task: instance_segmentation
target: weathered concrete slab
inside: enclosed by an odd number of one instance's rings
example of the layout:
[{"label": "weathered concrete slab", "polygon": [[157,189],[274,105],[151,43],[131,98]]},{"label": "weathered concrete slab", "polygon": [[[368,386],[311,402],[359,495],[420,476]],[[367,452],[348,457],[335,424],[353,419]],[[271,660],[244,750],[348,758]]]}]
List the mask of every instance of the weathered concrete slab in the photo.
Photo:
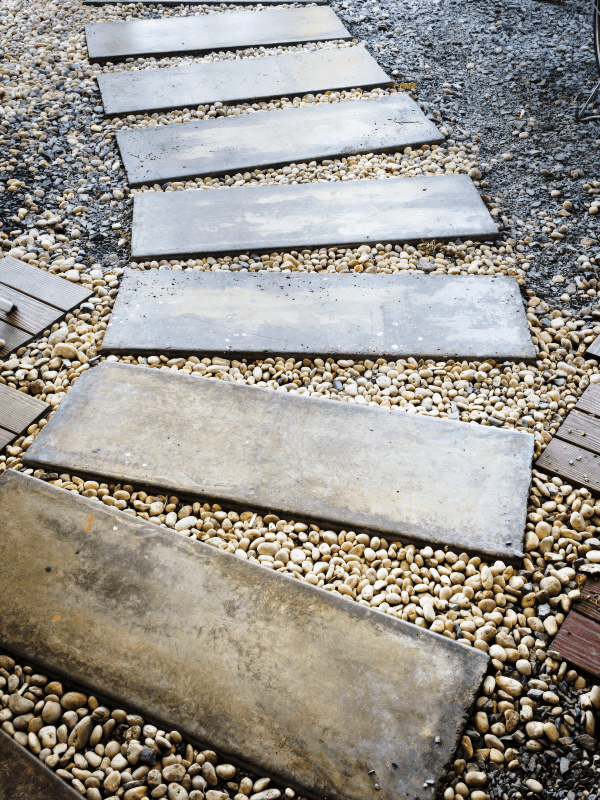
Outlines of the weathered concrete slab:
[{"label": "weathered concrete slab", "polygon": [[110,116],[175,109],[218,101],[229,103],[267,99],[283,96],[293,96],[313,92],[354,88],[369,88],[377,85],[388,86],[393,83],[364,47],[358,47],[297,53],[251,59],[190,64],[172,68],[117,72],[99,75],[98,82],[106,115]]},{"label": "weathered concrete slab", "polygon": [[509,277],[427,275],[289,274],[212,273],[126,270],[102,346],[103,353],[159,353],[262,355],[275,352],[290,355],[379,356],[455,359],[535,360],[535,354],[517,281]]},{"label": "weathered concrete slab", "polygon": [[57,776],[36,757],[29,751],[17,744],[12,737],[0,729],[0,800],[77,800],[82,797],[68,783]]},{"label": "weathered concrete slab", "polygon": [[[435,786],[423,791],[424,780],[436,781],[451,755],[487,667],[488,656],[437,635],[247,562],[206,545],[8,470],[0,480],[0,581],[4,588],[0,638],[10,649],[139,708],[239,760],[247,761],[310,794],[337,800],[432,798]],[[92,532],[85,532],[89,515],[93,515]]]},{"label": "weathered concrete slab", "polygon": [[134,196],[132,255],[134,259],[185,257],[207,254],[255,252],[383,242],[402,243],[426,239],[447,240],[459,237],[484,238],[497,235],[497,228],[468,175],[449,175],[435,178],[421,177],[257,187],[252,189],[214,190],[192,190],[181,192],[139,193]]},{"label": "weathered concrete slab", "polygon": [[415,415],[384,413],[378,409],[329,401],[311,401],[298,395],[111,362],[105,362],[82,375],[26,454],[26,462],[61,472],[90,473],[161,488],[313,517],[335,524],[359,526],[510,558],[521,548],[534,439],[531,435]]},{"label": "weathered concrete slab", "polygon": [[347,40],[353,38],[336,14],[328,7],[279,9],[157,19],[88,24],[85,28],[89,59],[93,62],[119,61],[129,57],[156,57],[187,54],[197,55],[208,52],[257,46],[291,45],[300,43],[342,39]]},{"label": "weathered concrete slab", "polygon": [[340,157],[352,153],[388,151],[426,143],[442,142],[444,138],[407,94],[398,94],[366,101],[316,105],[270,113],[245,114],[236,117],[119,131],[117,138],[129,184],[133,186],[241,171],[315,159]]}]

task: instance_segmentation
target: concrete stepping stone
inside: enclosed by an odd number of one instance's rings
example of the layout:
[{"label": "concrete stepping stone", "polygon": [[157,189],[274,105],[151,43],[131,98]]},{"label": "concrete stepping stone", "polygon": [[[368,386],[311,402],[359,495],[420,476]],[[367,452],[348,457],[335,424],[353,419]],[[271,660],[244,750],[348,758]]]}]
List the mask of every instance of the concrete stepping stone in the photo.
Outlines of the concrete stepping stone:
[{"label": "concrete stepping stone", "polygon": [[126,270],[102,346],[103,353],[140,354],[169,353],[263,357],[273,352],[302,356],[315,355],[374,357],[456,359],[534,360],[536,356],[516,279],[508,277],[427,275],[301,274],[148,271]]},{"label": "concrete stepping stone", "polygon": [[158,259],[227,253],[261,252],[329,246],[385,242],[402,243],[427,239],[446,240],[461,237],[481,239],[497,236],[497,227],[469,177],[465,175],[438,176],[272,186],[226,190],[193,190],[178,192],[137,193],[133,202],[132,259]]},{"label": "concrete stepping stone", "polygon": [[137,707],[183,733],[297,787],[300,793],[340,800],[432,798],[445,765],[451,758],[488,664],[488,655],[384,614],[340,599],[327,592],[239,559],[232,555],[15,472],[0,477],[0,583],[4,586],[0,638],[11,651],[46,668],[58,670],[97,693]]},{"label": "concrete stepping stone", "polygon": [[163,111],[219,101],[226,103],[261,100],[284,96],[294,96],[314,92],[378,86],[389,86],[393,83],[363,46],[297,53],[206,63],[194,63],[172,68],[116,72],[98,75],[98,82],[106,116],[113,116],[148,112]]},{"label": "concrete stepping stone", "polygon": [[81,795],[66,782],[56,775],[30,752],[16,742],[10,736],[0,729],[0,800],[77,800],[81,800]]},{"label": "concrete stepping stone", "polygon": [[119,131],[116,137],[130,186],[228,173],[317,159],[341,157],[348,154],[387,151],[443,141],[443,136],[407,94],[397,94],[367,101],[322,104],[270,113],[259,113],[180,124]]},{"label": "concrete stepping stone", "polygon": [[391,414],[374,408],[339,402],[311,401],[301,395],[110,362],[103,362],[80,378],[24,456],[27,463],[50,471],[98,474],[120,482],[147,485],[238,504],[272,508],[286,514],[314,517],[332,524],[366,528],[510,559],[521,549],[534,439],[533,435],[403,413]]},{"label": "concrete stepping stone", "polygon": [[90,62],[120,61],[130,57],[158,57],[189,54],[194,55],[215,51],[258,46],[287,46],[300,43],[342,39],[349,40],[352,36],[334,12],[325,6],[314,8],[278,9],[144,20],[90,24],[84,26]]}]

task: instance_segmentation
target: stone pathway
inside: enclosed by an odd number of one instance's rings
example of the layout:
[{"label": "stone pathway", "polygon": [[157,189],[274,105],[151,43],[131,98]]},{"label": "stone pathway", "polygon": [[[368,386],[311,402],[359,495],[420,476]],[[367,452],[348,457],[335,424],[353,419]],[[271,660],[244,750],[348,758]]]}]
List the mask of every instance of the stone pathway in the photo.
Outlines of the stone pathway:
[{"label": "stone pathway", "polygon": [[[7,648],[48,668],[60,663],[61,671],[101,693],[146,710],[161,720],[177,720],[181,733],[213,744],[236,760],[260,764],[265,770],[313,795],[340,800],[362,800],[381,796],[433,798],[441,772],[453,753],[488,662],[487,655],[358,606],[351,607],[332,595],[179,536],[38,481],[9,471],[0,480],[0,516],[3,532],[0,542],[0,581],[7,587],[0,636]],[[78,737],[88,739],[95,724],[89,715],[80,720]],[[20,600],[35,581],[36,593],[24,607]],[[314,702],[316,680],[319,686],[319,703]],[[132,670],[131,653],[136,653],[136,668]]]},{"label": "stone pathway", "polygon": [[335,13],[327,7],[300,9],[278,9],[207,16],[95,24],[86,26],[86,38],[90,62],[122,61],[129,57],[135,58],[180,55],[198,55],[216,50],[231,50],[252,46],[292,45],[304,42],[335,40],[348,40],[352,38]]}]

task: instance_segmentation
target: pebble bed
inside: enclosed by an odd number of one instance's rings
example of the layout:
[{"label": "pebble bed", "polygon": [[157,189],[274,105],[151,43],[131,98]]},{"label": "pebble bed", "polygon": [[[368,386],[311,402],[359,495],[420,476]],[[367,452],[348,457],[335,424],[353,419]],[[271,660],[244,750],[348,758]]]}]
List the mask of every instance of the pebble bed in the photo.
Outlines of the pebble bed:
[{"label": "pebble bed", "polygon": [[[593,228],[600,185],[574,163],[570,175],[549,172],[546,197],[533,203],[522,188],[516,206],[509,192],[491,190],[492,177],[516,164],[514,143],[537,135],[536,120],[527,116],[514,138],[481,156],[482,136],[453,124],[451,107],[460,91],[450,80],[439,80],[442,102],[424,104],[447,136],[446,143],[386,155],[370,154],[129,190],[114,141],[117,128],[169,124],[241,113],[258,113],[322,102],[361,102],[402,89],[412,91],[410,81],[391,90],[333,92],[230,107],[219,103],[176,112],[103,120],[94,78],[100,72],[181,64],[191,59],[140,59],[109,68],[87,63],[82,24],[96,21],[248,10],[237,6],[155,9],[125,6],[84,9],[79,2],[7,2],[0,12],[0,32],[21,29],[28,51],[7,41],[0,64],[0,143],[11,157],[0,163],[1,244],[4,252],[94,290],[91,301],[33,343],[0,361],[0,381],[58,407],[78,377],[100,359],[99,352],[126,260],[134,191],[242,188],[275,183],[377,179],[460,172],[470,174],[503,232],[496,241],[362,246],[130,264],[141,269],[398,272],[514,275],[522,286],[538,359],[534,365],[506,363],[307,359],[296,361],[280,356],[254,362],[201,357],[173,358],[159,352],[147,359],[128,356],[117,360],[196,375],[341,402],[377,405],[391,413],[416,413],[533,432],[538,456],[587,385],[600,382],[598,360],[585,358],[585,349],[600,332]],[[540,796],[570,799],[597,798],[599,760],[594,730],[600,707],[600,691],[559,658],[550,643],[588,575],[600,571],[600,498],[535,470],[530,494],[522,564],[516,566],[358,532],[323,530],[318,525],[248,509],[241,514],[198,499],[153,494],[138,487],[23,469],[22,456],[46,422],[41,421],[0,454],[0,470],[20,469],[57,485],[308,583],[490,653],[491,667],[453,764],[449,765],[440,796],[490,800]],[[211,800],[257,795],[256,800],[275,799],[281,791],[220,763],[214,752],[198,753],[175,732],[169,735],[111,708],[103,724],[113,728],[91,747],[98,702],[84,696],[80,706],[66,707],[56,686],[50,701],[46,679],[33,680],[34,669],[3,660],[2,728],[31,749],[89,799],[118,796]],[[58,705],[57,743],[48,749],[40,738],[45,705]],[[301,47],[217,53],[197,60],[265,57]],[[553,269],[553,260],[571,240],[569,268]],[[9,698],[19,692],[35,706],[16,714]],[[158,734],[159,767],[141,761],[144,746],[156,753]],[[394,46],[374,44],[373,51],[384,65]],[[120,772],[119,785],[105,787],[111,768]],[[75,715],[86,722],[73,737]],[[20,729],[13,720],[34,713]],[[567,196],[564,180],[581,194]],[[45,750],[61,748],[55,763]],[[311,47],[361,46],[344,42]]]}]

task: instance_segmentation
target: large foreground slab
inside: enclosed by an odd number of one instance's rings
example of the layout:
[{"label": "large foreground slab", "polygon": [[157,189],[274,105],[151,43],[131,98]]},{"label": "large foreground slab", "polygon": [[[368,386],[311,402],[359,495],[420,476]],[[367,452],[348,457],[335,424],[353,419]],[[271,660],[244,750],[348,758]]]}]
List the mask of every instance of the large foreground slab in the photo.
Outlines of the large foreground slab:
[{"label": "large foreground slab", "polygon": [[123,279],[101,350],[111,353],[159,353],[262,355],[275,352],[290,355],[379,356],[456,359],[534,360],[535,354],[517,281],[509,277],[425,275],[292,274],[288,275],[215,272],[208,273],[128,270]]},{"label": "large foreground slab", "polygon": [[301,396],[157,370],[106,362],[82,375],[26,454],[27,462],[56,470],[103,475],[128,483],[147,484],[171,490],[312,517],[334,523],[382,531],[509,558],[521,547],[534,438],[530,435],[402,413],[393,415],[374,408],[329,401],[312,401]]},{"label": "large foreground slab", "polygon": [[334,12],[325,6],[316,8],[274,9],[241,13],[237,12],[146,20],[89,24],[85,28],[89,59],[93,62],[120,61],[128,57],[157,57],[188,54],[197,55],[207,52],[257,46],[290,45],[312,41],[351,39],[351,35]]},{"label": "large foreground slab", "polygon": [[181,192],[139,193],[134,196],[132,255],[134,259],[186,257],[208,254],[282,250],[384,242],[402,243],[427,239],[446,240],[461,237],[479,239],[496,236],[497,228],[468,175],[449,175],[435,178],[421,177],[258,187],[228,190],[192,190]]},{"label": "large foreground slab", "polygon": [[[329,593],[246,562],[234,556],[30,478],[8,471],[0,480],[0,579],[3,591],[0,639],[12,650],[115,699],[132,704],[239,761],[246,761],[309,793],[334,800],[433,797],[434,785],[423,794],[424,781],[436,781],[452,754],[489,660],[480,652],[375,611],[338,599]],[[92,532],[85,531],[92,514]]]},{"label": "large foreground slab", "polygon": [[167,126],[163,125],[117,132],[117,138],[129,184],[133,186],[226,173],[315,159],[339,157],[352,153],[387,151],[425,143],[441,142],[443,138],[435,126],[428,120],[415,102],[405,93],[365,101],[315,105],[270,113],[243,114],[239,116]]},{"label": "large foreground slab", "polygon": [[227,103],[262,100],[286,95],[291,96],[320,91],[391,85],[392,82],[363,46],[338,49],[296,53],[208,63],[187,64],[180,67],[119,72],[99,75],[98,80],[105,112],[109,116],[174,109],[219,101]]},{"label": "large foreground slab", "polygon": [[68,783],[57,776],[36,757],[29,751],[17,744],[12,737],[0,729],[0,800],[77,800],[82,797]]}]

